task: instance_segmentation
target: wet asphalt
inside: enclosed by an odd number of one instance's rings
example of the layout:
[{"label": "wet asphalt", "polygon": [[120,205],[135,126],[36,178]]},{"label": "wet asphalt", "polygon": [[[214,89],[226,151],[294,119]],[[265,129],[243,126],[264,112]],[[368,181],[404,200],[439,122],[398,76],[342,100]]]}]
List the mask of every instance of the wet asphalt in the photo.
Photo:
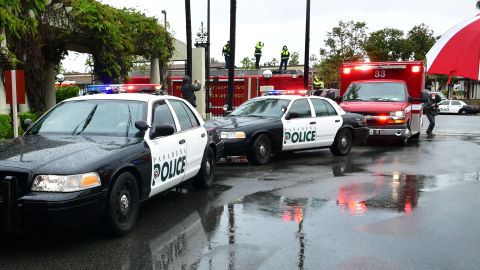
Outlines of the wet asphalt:
[{"label": "wet asphalt", "polygon": [[380,142],[370,145],[355,146],[348,157],[333,157],[328,150],[306,151],[275,157],[269,165],[254,167],[242,162],[227,162],[217,167],[217,179],[214,186],[207,190],[195,190],[187,185],[156,197],[142,205],[138,223],[134,232],[122,238],[109,237],[97,226],[71,231],[40,231],[17,235],[2,235],[0,241],[0,269],[256,269],[478,269],[480,264],[480,116],[437,116],[436,138],[427,140],[423,134],[419,141],[406,147]]}]

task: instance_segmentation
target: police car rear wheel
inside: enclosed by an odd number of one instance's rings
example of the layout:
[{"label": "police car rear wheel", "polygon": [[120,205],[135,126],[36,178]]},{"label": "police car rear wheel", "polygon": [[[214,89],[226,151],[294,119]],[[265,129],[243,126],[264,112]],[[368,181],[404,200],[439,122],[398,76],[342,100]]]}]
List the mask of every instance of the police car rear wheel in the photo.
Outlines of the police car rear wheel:
[{"label": "police car rear wheel", "polygon": [[208,147],[205,151],[200,170],[197,174],[192,180],[192,183],[195,187],[200,188],[205,188],[211,186],[214,180],[215,168],[215,154],[212,148]]},{"label": "police car rear wheel", "polygon": [[352,147],[352,134],[350,130],[345,128],[340,130],[339,130],[335,138],[334,142],[330,148],[331,153],[337,156],[342,156],[347,155],[350,151]]},{"label": "police car rear wheel", "polygon": [[137,184],[134,176],[131,173],[125,172],[120,174],[114,184],[109,197],[108,204],[108,210],[106,218],[109,224],[113,234],[121,236],[126,234],[134,228],[138,217],[139,207],[139,193]]},{"label": "police car rear wheel", "polygon": [[271,157],[271,152],[272,152],[270,139],[267,135],[263,134],[262,134],[255,138],[255,139],[253,143],[252,144],[248,158],[250,162],[256,165],[263,165],[268,163]]}]

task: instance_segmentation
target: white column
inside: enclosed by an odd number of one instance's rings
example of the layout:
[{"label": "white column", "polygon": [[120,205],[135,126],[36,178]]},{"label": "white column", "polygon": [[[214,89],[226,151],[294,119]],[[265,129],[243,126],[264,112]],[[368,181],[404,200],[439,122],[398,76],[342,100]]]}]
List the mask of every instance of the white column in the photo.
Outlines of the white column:
[{"label": "white column", "polygon": [[201,114],[204,119],[206,118],[205,107],[206,109],[205,94],[205,71],[205,48],[193,48],[192,53],[192,82],[196,80],[200,82],[203,88],[199,91],[195,92],[196,98],[197,111]]},{"label": "white column", "polygon": [[150,70],[150,83],[153,84],[159,84],[160,82],[160,77],[159,62],[159,58],[153,58],[151,59]]},{"label": "white column", "polygon": [[46,110],[47,110],[51,108],[56,104],[55,85],[55,76],[54,65],[50,63],[46,63],[47,66],[45,70],[44,79],[45,98],[45,102]]}]

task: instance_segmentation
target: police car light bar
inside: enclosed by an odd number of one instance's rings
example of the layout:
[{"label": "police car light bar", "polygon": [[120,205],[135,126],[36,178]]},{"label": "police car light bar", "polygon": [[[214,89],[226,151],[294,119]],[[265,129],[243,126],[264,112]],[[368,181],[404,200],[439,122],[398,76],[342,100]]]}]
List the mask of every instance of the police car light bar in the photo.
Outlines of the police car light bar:
[{"label": "police car light bar", "polygon": [[87,85],[86,90],[87,94],[97,94],[101,93],[105,94],[128,93],[154,93],[158,92],[161,88],[161,84],[111,84],[107,85]]},{"label": "police car light bar", "polygon": [[264,95],[268,96],[279,95],[305,95],[309,92],[307,90],[303,90],[304,89],[300,90],[269,90],[264,93]]}]

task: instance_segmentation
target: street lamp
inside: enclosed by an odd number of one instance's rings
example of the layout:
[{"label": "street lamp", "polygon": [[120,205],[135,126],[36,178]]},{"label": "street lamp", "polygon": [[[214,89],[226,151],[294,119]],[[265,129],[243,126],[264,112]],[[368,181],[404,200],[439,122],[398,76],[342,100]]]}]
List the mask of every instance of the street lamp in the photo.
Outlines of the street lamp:
[{"label": "street lamp", "polygon": [[262,74],[263,78],[266,79],[267,83],[267,85],[269,85],[268,80],[269,82],[270,77],[271,79],[273,75],[271,70],[265,70]]},{"label": "street lamp", "polygon": [[208,44],[208,42],[207,38],[208,34],[204,26],[203,27],[203,22],[201,22],[201,26],[199,30],[200,31],[196,33],[195,46],[196,47],[201,47],[206,48]]},{"label": "street lamp", "polygon": [[167,14],[166,10],[161,10],[161,13],[164,14],[164,24],[165,30],[167,27],[167,19],[166,18]]}]

